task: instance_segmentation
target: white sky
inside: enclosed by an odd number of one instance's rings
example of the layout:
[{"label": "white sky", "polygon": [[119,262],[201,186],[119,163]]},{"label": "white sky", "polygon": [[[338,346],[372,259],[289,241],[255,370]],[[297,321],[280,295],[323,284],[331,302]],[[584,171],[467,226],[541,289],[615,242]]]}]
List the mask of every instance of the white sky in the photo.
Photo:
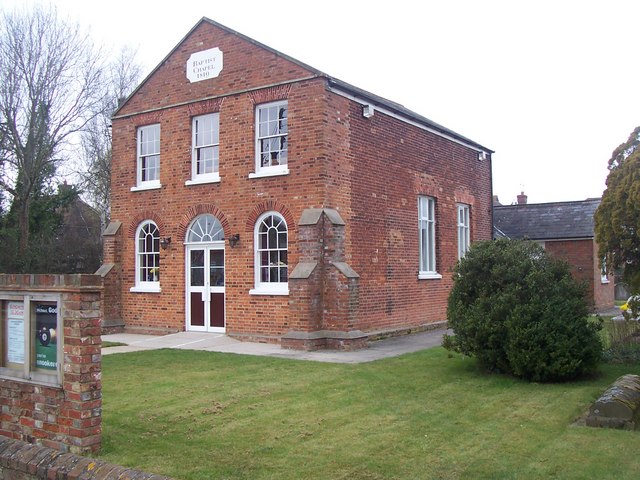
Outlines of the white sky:
[{"label": "white sky", "polygon": [[[503,204],[513,203],[521,189],[529,196],[529,203],[576,200],[600,196],[604,189],[609,155],[640,123],[640,66],[637,35],[640,2],[631,0],[517,0],[367,0],[275,1],[235,0],[108,0],[95,2],[84,0],[53,0],[60,14],[89,29],[96,43],[115,50],[127,44],[138,48],[138,58],[149,73],[204,15],[209,18],[340,79],[394,101],[493,150],[493,189]],[[0,9],[33,4],[40,0],[0,0]]]}]

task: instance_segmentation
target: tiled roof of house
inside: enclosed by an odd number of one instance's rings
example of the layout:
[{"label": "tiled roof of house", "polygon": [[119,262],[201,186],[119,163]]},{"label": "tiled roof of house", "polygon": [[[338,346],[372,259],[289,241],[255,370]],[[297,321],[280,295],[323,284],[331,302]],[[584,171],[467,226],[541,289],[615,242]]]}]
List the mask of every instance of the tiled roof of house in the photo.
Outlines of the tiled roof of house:
[{"label": "tiled roof of house", "polygon": [[506,237],[516,239],[547,240],[558,239],[589,238],[594,236],[594,214],[600,202],[600,198],[580,201],[511,205],[494,207],[494,235],[498,237]]}]

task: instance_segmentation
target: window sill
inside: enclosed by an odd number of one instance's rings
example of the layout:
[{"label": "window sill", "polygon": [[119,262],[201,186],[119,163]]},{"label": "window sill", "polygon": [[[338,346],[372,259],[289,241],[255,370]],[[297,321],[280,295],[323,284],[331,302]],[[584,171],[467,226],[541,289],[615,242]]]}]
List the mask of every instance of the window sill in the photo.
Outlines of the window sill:
[{"label": "window sill", "polygon": [[256,173],[250,173],[247,177],[251,179],[269,177],[287,175],[289,174],[289,169],[287,168],[283,168],[285,169],[279,169],[271,171],[270,170],[264,171],[260,171]]},{"label": "window sill", "polygon": [[130,288],[130,292],[137,293],[160,293],[161,289],[159,284],[155,285],[141,285],[135,286]]},{"label": "window sill", "polygon": [[148,184],[146,183],[133,187],[130,188],[130,191],[134,192],[141,191],[159,189],[163,186],[158,182],[149,182]]},{"label": "window sill", "polygon": [[285,288],[276,288],[260,287],[255,289],[251,289],[249,292],[250,295],[270,295],[285,296],[289,295],[288,286]]},{"label": "window sill", "polygon": [[190,180],[185,181],[185,185],[187,186],[204,184],[219,183],[220,183],[221,180],[219,175],[213,175],[207,177],[197,178]]},{"label": "window sill", "polygon": [[36,372],[31,372],[31,375],[25,376],[23,370],[15,370],[3,367],[0,373],[0,379],[19,382],[26,382],[43,386],[62,389],[62,383],[59,376],[54,373],[50,374],[37,373],[37,378],[33,378]]},{"label": "window sill", "polygon": [[442,279],[442,275],[435,272],[420,272],[417,279],[421,280],[438,279],[436,280]]}]

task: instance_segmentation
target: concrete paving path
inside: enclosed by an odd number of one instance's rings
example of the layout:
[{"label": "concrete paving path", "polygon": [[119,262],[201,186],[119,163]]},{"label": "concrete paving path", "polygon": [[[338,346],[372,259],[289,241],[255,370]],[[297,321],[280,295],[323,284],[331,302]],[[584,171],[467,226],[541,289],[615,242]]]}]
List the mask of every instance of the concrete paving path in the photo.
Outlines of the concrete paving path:
[{"label": "concrete paving path", "polygon": [[107,347],[102,350],[102,355],[166,348],[208,351],[296,359],[335,363],[362,363],[392,357],[433,347],[439,346],[446,329],[428,331],[395,337],[369,343],[369,348],[353,351],[324,350],[314,351],[306,351],[282,349],[279,345],[239,341],[223,334],[191,332],[182,332],[161,336],[134,334],[111,334],[102,336],[102,341],[125,343],[126,346]]}]

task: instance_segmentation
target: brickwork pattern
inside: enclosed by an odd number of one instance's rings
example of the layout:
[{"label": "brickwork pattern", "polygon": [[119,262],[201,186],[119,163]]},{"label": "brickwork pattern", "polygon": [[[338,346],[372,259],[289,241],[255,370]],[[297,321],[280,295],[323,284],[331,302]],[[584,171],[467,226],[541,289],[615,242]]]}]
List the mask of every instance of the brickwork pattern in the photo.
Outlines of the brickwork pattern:
[{"label": "brickwork pattern", "polygon": [[12,379],[5,377],[0,379],[0,435],[74,453],[87,453],[99,450],[101,442],[101,289],[101,278],[96,275],[0,275],[0,292],[48,292],[60,293],[62,297],[63,357],[62,385],[58,387],[31,383],[25,380]]},{"label": "brickwork pattern", "polygon": [[[360,106],[344,99],[340,108],[342,121],[349,123],[351,157],[354,163],[347,180],[350,185],[348,196],[350,214],[342,215],[351,230],[347,240],[346,259],[361,276],[360,314],[360,328],[366,332],[435,322],[445,320],[447,299],[452,283],[452,269],[457,260],[457,202],[470,205],[472,241],[491,239],[492,234],[491,205],[491,158],[480,162],[476,152],[453,142],[377,112],[369,119],[363,118]],[[436,212],[436,268],[442,279],[418,280],[419,260],[417,199],[420,194],[435,198]]]},{"label": "brickwork pattern", "polygon": [[609,274],[605,282],[602,281],[602,272],[598,254],[598,246],[594,238],[592,248],[594,253],[593,258],[592,273],[593,271],[593,283],[594,287],[593,291],[594,307],[596,311],[603,312],[615,308],[615,279],[613,274]]},{"label": "brickwork pattern", "polygon": [[291,320],[289,324],[290,329],[294,331],[313,331],[322,330],[324,301],[322,286],[323,280],[324,267],[320,262],[322,246],[322,223],[311,225],[299,226],[297,241],[299,246],[301,262],[315,262],[316,266],[308,278],[299,279],[289,278],[289,312]]},{"label": "brickwork pattern", "polygon": [[121,227],[118,227],[117,231],[103,236],[103,256],[104,266],[108,266],[108,271],[104,271],[103,282],[104,289],[103,294],[103,313],[105,321],[121,321],[123,317],[122,310],[122,277],[121,273],[122,267],[122,235],[120,231]]},{"label": "brickwork pattern", "polygon": [[594,310],[601,311],[614,307],[614,284],[613,279],[608,283],[602,283],[597,252],[598,252],[597,245],[593,239],[550,241],[545,242],[545,249],[551,255],[566,261],[570,265],[572,274],[576,280],[587,283],[588,289],[588,296],[587,300]]}]

